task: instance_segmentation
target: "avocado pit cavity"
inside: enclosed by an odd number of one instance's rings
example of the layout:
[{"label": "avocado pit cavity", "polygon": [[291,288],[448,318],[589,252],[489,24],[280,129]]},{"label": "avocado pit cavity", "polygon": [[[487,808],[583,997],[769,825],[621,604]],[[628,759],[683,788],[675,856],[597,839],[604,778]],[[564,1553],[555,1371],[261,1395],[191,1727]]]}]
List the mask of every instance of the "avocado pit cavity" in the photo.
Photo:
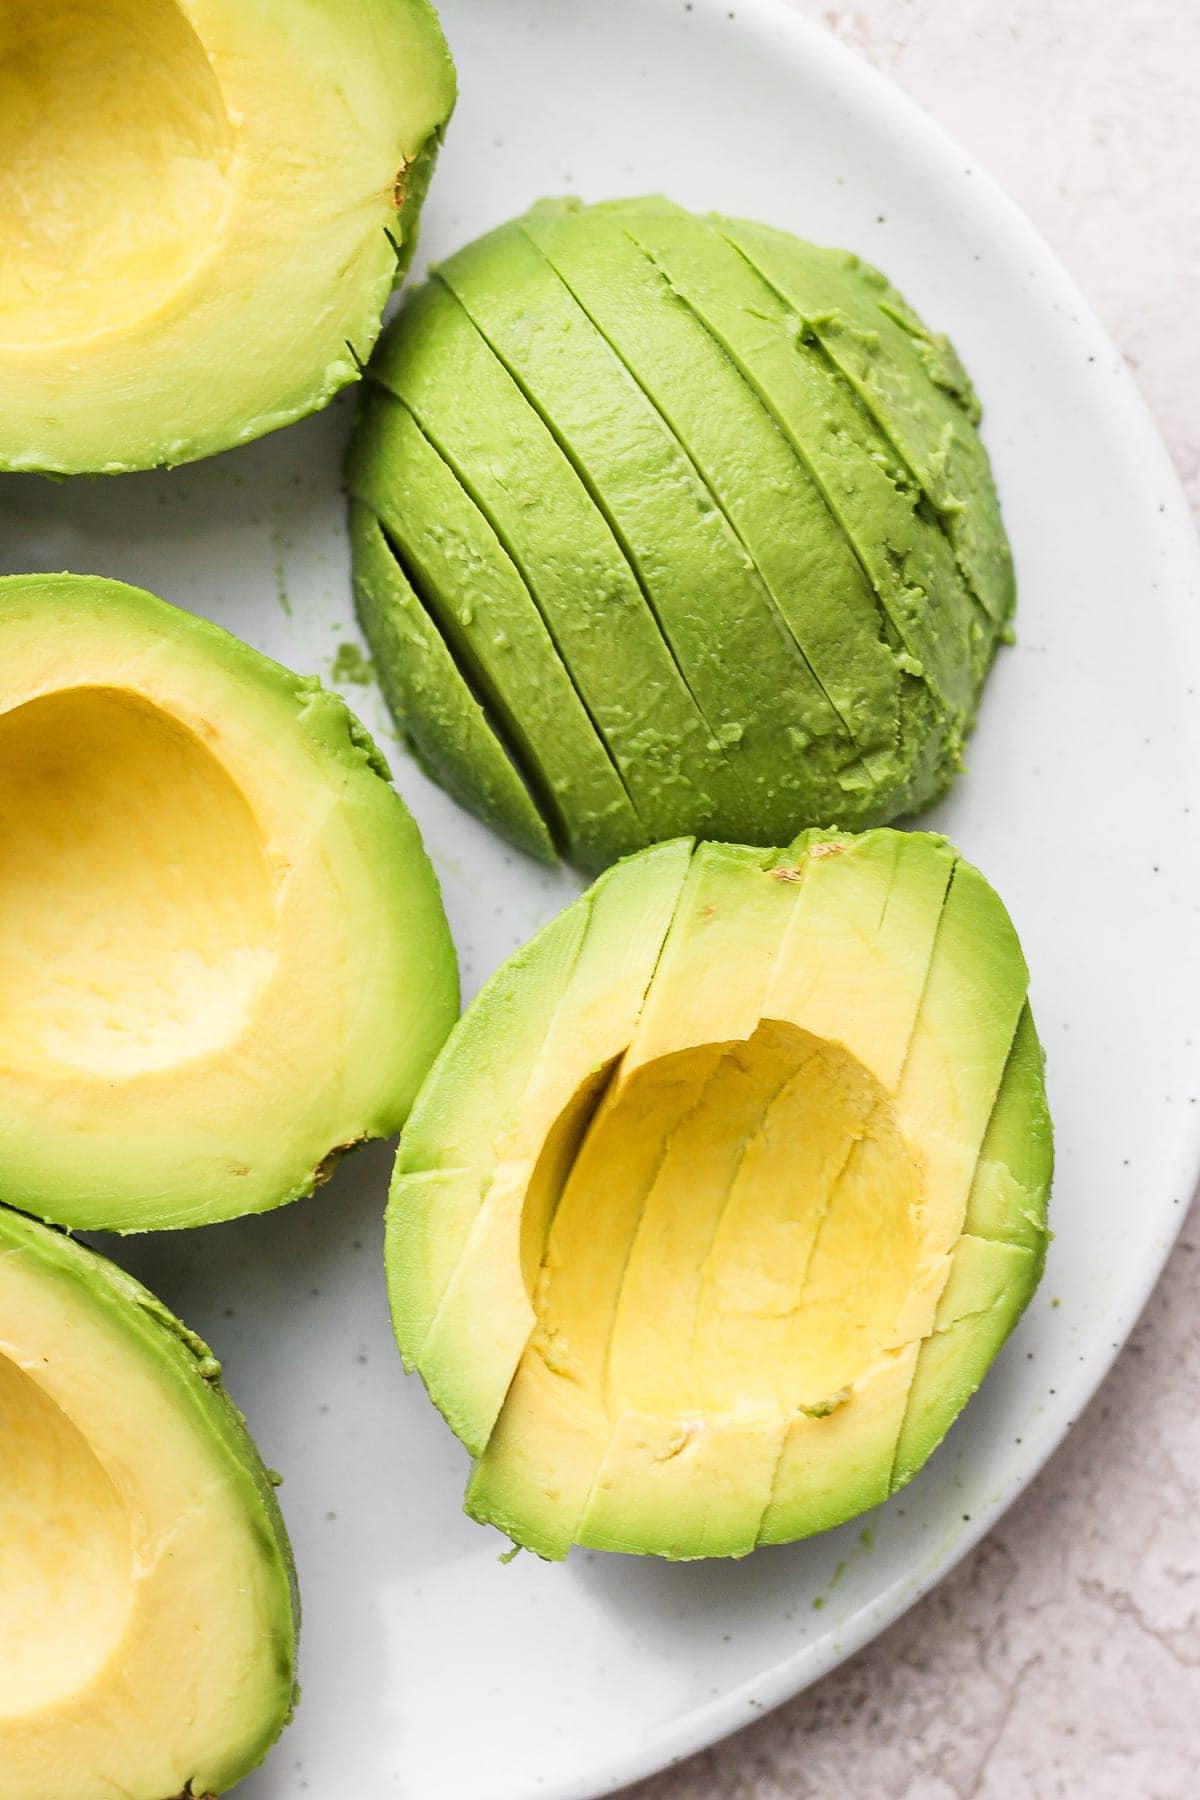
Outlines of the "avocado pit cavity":
[{"label": "avocado pit cavity", "polygon": [[[560,1190],[531,1296],[538,1320],[531,1347],[570,1388],[570,1405],[611,1422],[626,1409],[678,1419],[748,1411],[759,1416],[823,1410],[893,1344],[918,1263],[919,1172],[898,1128],[892,1103],[874,1076],[843,1048],[782,1021],[762,1021],[746,1042],[693,1047],[642,1065],[618,1092],[601,1099]],[[622,1242],[608,1286],[596,1283],[591,1264],[597,1236]]]},{"label": "avocado pit cavity", "polygon": [[225,213],[234,134],[215,72],[183,8],[173,0],[8,0],[0,27],[0,226],[6,250],[0,266],[0,347],[29,350],[81,345],[107,330],[125,327],[169,302],[211,252]]},{"label": "avocado pit cavity", "polygon": [[9,1057],[28,1066],[47,1060],[99,1079],[125,1078],[217,1052],[240,1031],[275,963],[276,901],[260,828],[243,794],[213,750],[186,726],[135,692],[83,685],[36,697],[0,715],[0,827],[7,848],[0,877],[0,1020]]},{"label": "avocado pit cavity", "polygon": [[0,1721],[66,1700],[96,1675],[122,1637],[131,1607],[134,1583],[134,1550],[129,1516],[109,1476],[80,1430],[38,1383],[36,1377],[0,1350],[0,1416],[4,1421],[5,1478],[0,1497]]}]

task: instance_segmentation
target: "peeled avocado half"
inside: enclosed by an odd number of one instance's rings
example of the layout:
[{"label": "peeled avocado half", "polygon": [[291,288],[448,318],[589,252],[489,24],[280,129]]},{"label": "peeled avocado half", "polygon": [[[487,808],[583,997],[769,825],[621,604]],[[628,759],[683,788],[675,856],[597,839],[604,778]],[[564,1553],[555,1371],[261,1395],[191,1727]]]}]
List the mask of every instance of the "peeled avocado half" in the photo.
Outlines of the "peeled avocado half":
[{"label": "peeled avocado half", "polygon": [[358,374],[377,336],[385,301],[412,252],[417,218],[456,90],[450,55],[428,0],[5,0],[0,27],[0,469],[110,472],[183,462],[257,437],[317,409]]},{"label": "peeled avocado half", "polygon": [[294,1700],[298,1611],[291,1554],[271,1485],[208,1348],[131,1277],[67,1237],[0,1207],[0,1420],[5,1445],[0,1520],[0,1800],[161,1800],[223,1793],[260,1761],[288,1719]]},{"label": "peeled avocado half", "polygon": [[680,1558],[738,1554],[826,1529],[883,1500],[920,1468],[977,1385],[1039,1281],[1053,1150],[1040,1051],[1026,997],[1027,969],[1008,914],[986,881],[941,837],[876,830],[857,837],[816,830],[779,852],[686,840],[662,844],[617,865],[503,966],[462,1018],[418,1098],[402,1140],[388,1211],[387,1256],[393,1320],[402,1353],[475,1459],[466,1508],[545,1557],[562,1557],[572,1543]]},{"label": "peeled avocado half", "polygon": [[272,1207],[311,1191],[348,1145],[398,1128],[457,1011],[456,963],[433,870],[378,751],[339,698],[276,665],[223,631],[139,590],[99,578],[45,575],[0,579],[0,1038],[0,1200],[62,1225],[130,1230],[204,1223]]},{"label": "peeled avocado half", "polygon": [[970,384],[946,338],[930,333],[885,279],[855,257],[739,220],[696,216],[659,198],[590,205],[548,201],[450,256],[407,300],[375,351],[348,463],[356,587],[361,618],[401,726],[418,759],[448,789],[520,846],[592,869],[681,831],[762,845],[785,841],[805,825],[863,829],[921,810],[943,792],[957,770],[995,647],[1008,635],[1015,597],[1012,564]]}]

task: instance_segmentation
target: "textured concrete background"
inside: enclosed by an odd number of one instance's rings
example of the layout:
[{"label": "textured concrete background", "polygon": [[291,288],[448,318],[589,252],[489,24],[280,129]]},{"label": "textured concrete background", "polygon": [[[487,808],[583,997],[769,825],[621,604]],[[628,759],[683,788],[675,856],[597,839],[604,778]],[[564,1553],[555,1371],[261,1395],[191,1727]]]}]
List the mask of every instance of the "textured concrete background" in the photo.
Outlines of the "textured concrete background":
[{"label": "textured concrete background", "polygon": [[[782,1709],[714,1750],[630,1792],[626,1800],[1069,1800],[1190,1800],[1200,1789],[1200,1214],[1195,1206],[1178,1249],[1124,1356],[1058,1455],[999,1527],[942,1586],[852,1662]],[[906,88],[1021,203],[1083,286],[1134,368],[1199,512],[1200,497],[1200,0],[864,0],[843,9],[792,0]]]}]

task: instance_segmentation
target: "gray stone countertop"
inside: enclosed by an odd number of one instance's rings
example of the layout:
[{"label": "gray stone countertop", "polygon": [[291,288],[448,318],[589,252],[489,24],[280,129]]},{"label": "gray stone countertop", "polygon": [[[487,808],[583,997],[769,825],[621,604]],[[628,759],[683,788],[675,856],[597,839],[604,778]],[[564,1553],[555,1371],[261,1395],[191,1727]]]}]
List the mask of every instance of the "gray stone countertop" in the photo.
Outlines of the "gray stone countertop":
[{"label": "gray stone countertop", "polygon": [[[1062,1449],[997,1528],[941,1586],[857,1657],[803,1695],[713,1750],[629,1792],[627,1800],[1171,1800],[1200,1796],[1200,1212],[1195,1205],[1178,1247],[1124,1354]],[[1089,295],[1134,370],[1199,512],[1200,490],[1200,0],[854,0],[846,7],[791,0],[890,76],[948,129],[1026,210]]]}]

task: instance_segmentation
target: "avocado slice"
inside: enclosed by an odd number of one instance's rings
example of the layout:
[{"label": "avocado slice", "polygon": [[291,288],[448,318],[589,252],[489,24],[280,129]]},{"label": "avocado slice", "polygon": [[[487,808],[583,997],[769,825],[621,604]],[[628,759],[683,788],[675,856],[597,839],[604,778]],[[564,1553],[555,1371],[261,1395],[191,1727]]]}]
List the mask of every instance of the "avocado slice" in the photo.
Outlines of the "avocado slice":
[{"label": "avocado slice", "polygon": [[371,649],[384,694],[413,754],[422,767],[450,793],[518,847],[542,861],[555,862],[556,855],[551,837],[521,777],[404,573],[372,509],[352,498],[348,509],[356,611]]},{"label": "avocado slice", "polygon": [[[420,1096],[420,1171],[396,1171],[386,1249],[399,1346],[474,1457],[467,1511],[549,1558],[575,1544],[676,1557],[735,1555],[829,1527],[886,1498],[932,1451],[998,1351],[1040,1276],[1052,1155],[1041,1054],[1027,1001],[1028,972],[1011,921],[993,890],[943,837],[876,829],[860,835],[810,830],[782,851],[684,842],[629,859],[610,875],[604,912],[585,896],[494,978],[494,1000],[468,1012]],[[632,908],[646,857],[659,857],[644,952],[631,956]],[[597,1036],[589,968],[619,956],[624,976]],[[442,1246],[437,1179],[470,1168],[445,1215],[450,1242]],[[520,1018],[518,1069],[505,1058],[503,1020]]]},{"label": "avocado slice", "polygon": [[5,1478],[0,1499],[0,1557],[5,1603],[0,1639],[0,1765],[7,1800],[136,1800],[221,1794],[260,1762],[289,1718],[294,1704],[298,1605],[292,1556],[271,1483],[207,1346],[129,1275],[68,1237],[0,1206],[0,1409],[5,1431]]},{"label": "avocado slice", "polygon": [[891,1481],[893,1491],[912,1477],[937,1446],[963,1404],[977,1388],[990,1363],[1040,1279],[1048,1245],[1044,1199],[1053,1171],[1053,1137],[1045,1090],[1043,1055],[1028,1006],[1023,1010],[974,1173],[962,1235],[955,1250],[931,1334],[923,1341],[895,1453]]},{"label": "avocado slice", "polygon": [[693,694],[737,777],[741,798],[735,811],[721,814],[716,835],[731,838],[748,835],[771,841],[809,815],[810,791],[805,758],[820,728],[836,725],[827,708],[812,706],[812,677],[749,557],[677,437],[517,223],[504,226],[455,254],[433,273],[453,292],[562,444],[615,532]]},{"label": "avocado slice", "polygon": [[[368,377],[402,399],[481,511],[524,579],[648,832],[655,840],[671,837],[690,821],[702,830],[717,816],[710,786],[728,784],[730,772],[663,638],[616,540],[553,436],[447,288],[433,281],[412,294],[383,338],[370,365]],[[473,398],[469,410],[461,403],[464,390]]]},{"label": "avocado slice", "polygon": [[716,219],[715,224],[811,327],[816,340],[858,395],[921,486],[951,544],[964,579],[998,626],[1007,626],[1015,606],[1015,578],[1010,547],[1002,526],[990,463],[977,430],[981,410],[969,380],[947,338],[930,333],[882,273],[850,253],[814,246],[774,229],[741,220]]},{"label": "avocado slice", "polygon": [[[448,1393],[458,1433],[474,1448],[482,1451],[533,1324],[526,1278],[535,1274],[558,1192],[549,1174],[565,1173],[608,1069],[624,1047],[650,981],[688,869],[690,843],[685,840],[657,846],[612,868],[532,944],[529,958],[509,982],[504,972],[485,993],[478,1024],[468,1014],[442,1062],[450,1072],[449,1086],[435,1073],[400,1156],[389,1209],[388,1244],[398,1245],[408,1236],[410,1211],[439,1205],[435,1184],[405,1181],[413,1166],[440,1166],[445,1152],[431,1137],[434,1120],[452,1110],[456,1145],[469,1130],[476,1160],[470,1177],[456,1185],[455,1228],[467,1228],[452,1268],[448,1256],[438,1266],[449,1275],[440,1293],[423,1292],[414,1306],[403,1253],[390,1259],[393,1309],[403,1352],[433,1391]],[[459,1111],[457,1070],[491,1048],[489,1020],[499,1007],[513,1019],[513,1048],[500,1091],[490,1084],[487,1109]],[[420,1343],[404,1329],[399,1294],[409,1317],[431,1318]],[[470,1218],[463,1197],[480,1178],[478,1209]],[[485,1356],[463,1355],[464,1333],[468,1342],[488,1344]]]},{"label": "avocado slice", "polygon": [[469,682],[500,724],[551,831],[571,860],[588,869],[601,869],[631,844],[646,845],[650,839],[522,577],[489,524],[404,403],[379,386],[372,388],[365,397],[346,469],[351,493],[374,509],[410,583],[420,595]]},{"label": "avocado slice", "polygon": [[807,671],[813,740],[804,760],[814,789],[804,811],[814,820],[826,813],[847,825],[873,822],[876,792],[870,773],[873,754],[887,767],[896,751],[897,668],[879,630],[874,599],[848,543],[820,493],[769,415],[729,358],[622,226],[620,217],[570,202],[546,203],[525,214],[520,226],[550,262],[683,445],[751,560],[774,607],[799,647]]},{"label": "avocado slice", "polygon": [[[883,1500],[892,1489],[898,1441],[907,1416],[922,1421],[938,1406],[943,1422],[927,1446],[931,1451],[959,1408],[950,1403],[945,1381],[930,1384],[923,1362],[931,1337],[937,1342],[939,1305],[954,1305],[955,1269],[974,1241],[965,1230],[974,1178],[1026,1004],[1028,973],[1012,923],[997,896],[979,873],[959,857],[953,863],[919,997],[908,1027],[902,1065],[887,1091],[900,1143],[915,1147],[921,1177],[908,1211],[920,1211],[920,1238],[895,1238],[883,1254],[892,1271],[903,1271],[907,1290],[889,1311],[890,1329],[855,1356],[863,1391],[872,1391],[876,1459],[859,1465],[858,1492]],[[772,1502],[761,1528],[763,1541],[787,1541],[826,1527],[830,1491],[806,1416],[791,1426],[776,1473]],[[854,1218],[854,1194],[836,1193],[823,1225],[823,1258],[813,1258],[800,1301],[813,1334],[829,1344],[844,1312],[845,1271],[853,1266],[846,1249],[869,1228],[869,1216]],[[966,1346],[977,1372],[957,1402],[966,1400],[1032,1290],[1032,1284],[1014,1263],[1006,1326],[999,1336],[980,1330],[988,1355],[966,1330]],[[835,1362],[826,1377],[830,1395],[841,1395],[847,1384]]]},{"label": "avocado slice", "polygon": [[123,1231],[192,1225],[266,1209],[310,1192],[349,1145],[397,1130],[458,1009],[455,959],[435,877],[379,752],[340,699],[262,656],[222,630],[133,587],[93,577],[44,575],[0,579],[0,826],[6,845],[0,909],[0,980],[6,1053],[0,1075],[0,1200],[62,1225]]},{"label": "avocado slice", "polygon": [[0,123],[0,203],[7,247],[0,274],[0,469],[106,473],[181,463],[249,440],[312,412],[358,375],[377,337],[384,304],[412,253],[421,203],[455,95],[454,67],[430,0],[310,1],[299,15],[286,8],[215,0],[201,8],[157,0],[8,0]]},{"label": "avocado slice", "polygon": [[[471,502],[503,571],[500,602],[470,606],[484,632],[518,576],[570,683],[524,680],[501,658],[483,676],[454,618],[455,579],[445,570],[441,603],[414,566],[405,570],[518,761],[551,833],[564,842],[561,794],[521,740],[530,706],[553,741],[581,708],[619,778],[642,835],[620,807],[608,816],[612,856],[679,833],[761,845],[784,843],[801,827],[864,828],[917,812],[942,795],[957,771],[996,646],[1010,636],[1013,571],[970,383],[946,340],[933,336],[878,274],[850,257],[735,220],[694,216],[661,197],[599,203],[543,202],[453,254],[399,313],[368,373],[411,416],[424,445],[394,406],[368,405],[351,453],[352,486],[396,543],[441,532],[443,511]],[[495,817],[483,764],[478,808]],[[422,467],[434,455],[445,465],[438,483]]]},{"label": "avocado slice", "polygon": [[976,696],[997,642],[997,627],[966,586],[944,533],[926,511],[927,499],[854,389],[823,351],[808,320],[798,315],[715,225],[668,205],[613,207],[680,296],[725,347],[811,473],[852,546],[886,616],[899,666],[925,687],[906,731],[902,714],[902,767],[908,783],[902,810],[916,810],[944,790],[956,767],[962,742],[973,724]]}]

